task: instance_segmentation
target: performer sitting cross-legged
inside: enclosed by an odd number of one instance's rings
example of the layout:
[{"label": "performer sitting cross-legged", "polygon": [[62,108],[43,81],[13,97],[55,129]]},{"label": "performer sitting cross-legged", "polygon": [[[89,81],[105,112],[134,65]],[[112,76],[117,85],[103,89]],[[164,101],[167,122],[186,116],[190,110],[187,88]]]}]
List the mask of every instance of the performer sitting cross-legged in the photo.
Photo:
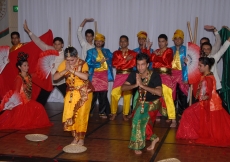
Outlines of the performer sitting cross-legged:
[{"label": "performer sitting cross-legged", "polygon": [[[115,119],[118,107],[118,102],[120,98],[122,93],[121,89],[121,85],[124,83],[132,69],[136,64],[136,52],[133,51],[128,49],[129,41],[128,37],[124,35],[123,34],[120,38],[120,43],[119,41],[120,49],[118,50],[113,53],[112,65],[116,68],[116,77],[114,82],[113,87],[111,94],[111,115],[112,113],[110,120],[114,120]],[[126,91],[124,92],[123,93],[124,100],[123,109],[123,119],[127,121],[128,120],[127,116],[129,113],[130,106],[130,102],[132,95],[132,91]]]},{"label": "performer sitting cross-legged", "polygon": [[151,145],[146,150],[150,150],[154,149],[155,145],[159,140],[157,136],[153,131],[153,127],[150,127],[149,124],[150,121],[154,121],[153,119],[157,117],[158,110],[162,108],[161,103],[159,99],[162,94],[162,84],[161,79],[159,74],[154,71],[148,70],[149,62],[149,58],[147,54],[140,53],[136,58],[137,67],[137,71],[130,73],[125,83],[121,86],[122,91],[128,91],[138,87],[140,89],[136,93],[134,99],[134,107],[132,125],[131,139],[130,140],[129,148],[135,150],[136,155],[142,153],[141,149],[145,148],[146,133],[148,128],[148,133],[151,134],[150,140],[152,141]]}]

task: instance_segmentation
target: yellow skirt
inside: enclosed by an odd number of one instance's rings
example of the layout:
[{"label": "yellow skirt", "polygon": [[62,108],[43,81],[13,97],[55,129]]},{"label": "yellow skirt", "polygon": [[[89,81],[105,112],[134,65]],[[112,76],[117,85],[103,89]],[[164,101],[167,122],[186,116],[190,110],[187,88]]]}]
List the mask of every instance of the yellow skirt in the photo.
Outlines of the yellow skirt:
[{"label": "yellow skirt", "polygon": [[[93,94],[91,93],[88,94],[88,98],[87,100],[82,107],[79,108],[75,114],[74,124],[66,128],[65,131],[76,131],[76,133],[85,133],[87,130],[89,115],[91,106],[92,98]],[[70,104],[70,92],[68,91],[64,100],[64,108],[62,122],[64,123],[69,119],[73,117],[74,109],[75,105],[80,98],[80,94],[79,91],[76,91],[72,92],[73,96],[72,98],[72,102]]]}]

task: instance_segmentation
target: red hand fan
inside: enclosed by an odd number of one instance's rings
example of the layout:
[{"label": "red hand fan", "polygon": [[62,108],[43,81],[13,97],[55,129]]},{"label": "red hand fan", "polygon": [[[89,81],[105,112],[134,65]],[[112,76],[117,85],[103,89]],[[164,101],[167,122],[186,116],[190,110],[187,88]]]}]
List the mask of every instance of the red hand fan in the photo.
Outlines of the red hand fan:
[{"label": "red hand fan", "polygon": [[42,52],[39,57],[38,61],[37,68],[36,72],[38,76],[42,79],[47,79],[51,71],[54,66],[53,65],[55,62],[55,57],[59,55],[58,51],[54,50],[48,50],[43,52]]},{"label": "red hand fan", "polygon": [[9,46],[0,46],[0,75],[1,73],[9,61],[8,62],[9,50],[10,49]]},{"label": "red hand fan", "polygon": [[3,98],[1,105],[1,108],[0,109],[5,110],[11,110],[21,104],[22,104],[21,98],[19,93],[15,92],[9,91]]},{"label": "red hand fan", "polygon": [[187,54],[188,64],[187,62],[188,70],[188,78],[189,84],[193,84],[199,81],[201,76],[201,74],[198,68],[198,66],[200,55],[200,47],[193,43],[189,42],[188,41],[187,48]]}]

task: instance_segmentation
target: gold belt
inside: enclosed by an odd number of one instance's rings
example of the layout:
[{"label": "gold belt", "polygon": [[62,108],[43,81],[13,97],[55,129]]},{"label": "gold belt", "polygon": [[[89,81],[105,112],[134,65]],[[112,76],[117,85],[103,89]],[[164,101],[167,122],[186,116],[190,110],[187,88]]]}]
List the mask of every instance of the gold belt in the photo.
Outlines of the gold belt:
[{"label": "gold belt", "polygon": [[170,68],[162,67],[160,68],[155,68],[156,72],[158,72],[160,74],[167,74],[171,75],[171,69]]},{"label": "gold belt", "polygon": [[117,69],[116,74],[128,74],[132,72],[133,71],[131,67],[130,69],[122,69],[124,70]]},{"label": "gold belt", "polygon": [[67,86],[67,91],[71,91],[78,90],[89,83],[88,82],[87,80],[85,83],[79,86]]}]

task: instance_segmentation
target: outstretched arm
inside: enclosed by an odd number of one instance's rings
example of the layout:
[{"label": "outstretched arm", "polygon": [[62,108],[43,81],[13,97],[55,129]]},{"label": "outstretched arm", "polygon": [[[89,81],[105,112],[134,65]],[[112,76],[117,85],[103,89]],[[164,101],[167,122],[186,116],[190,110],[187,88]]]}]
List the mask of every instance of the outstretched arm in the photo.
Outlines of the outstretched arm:
[{"label": "outstretched arm", "polygon": [[28,27],[26,19],[23,25],[24,29],[28,34],[33,42],[43,51],[51,49],[54,50],[54,47],[52,46],[50,46],[46,44],[42,41],[41,40],[41,39],[32,33]]},{"label": "outstretched arm", "polygon": [[228,48],[230,44],[230,38],[229,36],[228,40],[225,41],[225,42],[218,52],[212,56],[215,60],[217,63],[219,60]]},{"label": "outstretched arm", "polygon": [[84,38],[83,37],[82,32],[83,28],[87,22],[91,22],[95,20],[92,18],[88,18],[87,20],[87,18],[83,20],[78,29],[77,36],[81,45],[81,46],[85,46],[83,45],[87,43],[86,42]]},{"label": "outstretched arm", "polygon": [[212,50],[210,55],[213,55],[218,52],[221,46],[221,38],[216,28],[214,30],[215,38],[215,42],[213,46],[212,45]]}]

